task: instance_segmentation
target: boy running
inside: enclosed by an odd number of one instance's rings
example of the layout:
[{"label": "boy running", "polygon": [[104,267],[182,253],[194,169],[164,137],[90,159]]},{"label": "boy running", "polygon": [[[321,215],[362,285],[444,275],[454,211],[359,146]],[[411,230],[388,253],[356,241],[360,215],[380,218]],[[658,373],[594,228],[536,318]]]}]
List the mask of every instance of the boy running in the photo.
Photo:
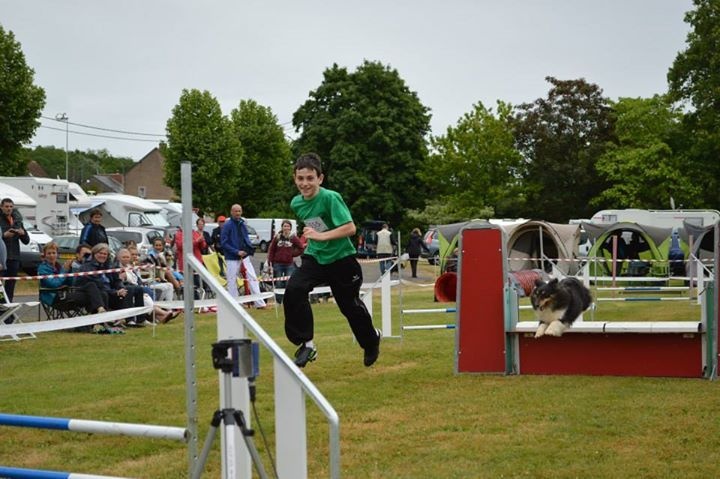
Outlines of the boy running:
[{"label": "boy running", "polygon": [[309,292],[318,285],[329,285],[342,314],[346,317],[353,333],[359,344],[364,350],[364,366],[372,366],[379,356],[380,331],[374,328],[371,317],[359,295],[363,279],[361,266],[355,258],[356,250],[349,238],[355,234],[356,228],[348,208],[339,193],[321,187],[324,178],[319,156],[314,153],[307,153],[298,158],[294,167],[294,181],[300,193],[291,200],[291,207],[299,221],[305,224],[303,233],[308,243],[303,255],[301,265],[289,279],[284,295],[285,330],[287,338],[299,347],[295,354],[295,365],[302,367],[317,358],[317,351],[313,342],[314,330],[313,316],[308,297]]}]

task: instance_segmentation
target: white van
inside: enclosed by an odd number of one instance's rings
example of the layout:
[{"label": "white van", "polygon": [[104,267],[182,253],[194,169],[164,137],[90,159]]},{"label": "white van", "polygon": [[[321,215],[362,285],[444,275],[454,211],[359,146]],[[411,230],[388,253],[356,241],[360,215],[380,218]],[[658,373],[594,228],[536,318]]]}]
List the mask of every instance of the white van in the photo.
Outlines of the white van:
[{"label": "white van", "polygon": [[[274,235],[281,231],[283,218],[245,218],[246,223],[256,230],[258,238],[258,246],[262,252],[267,252]],[[296,234],[297,226],[296,221],[292,219],[288,219],[292,225],[292,232]]]}]

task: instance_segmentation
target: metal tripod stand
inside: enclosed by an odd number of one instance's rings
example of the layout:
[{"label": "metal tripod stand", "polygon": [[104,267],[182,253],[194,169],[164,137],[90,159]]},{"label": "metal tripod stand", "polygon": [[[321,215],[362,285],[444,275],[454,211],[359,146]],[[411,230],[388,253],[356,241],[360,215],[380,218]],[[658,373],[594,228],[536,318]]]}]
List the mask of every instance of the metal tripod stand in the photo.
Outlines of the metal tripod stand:
[{"label": "metal tripod stand", "polygon": [[192,473],[192,479],[200,479],[203,470],[219,426],[223,424],[225,432],[225,440],[223,454],[226,468],[225,479],[235,479],[236,475],[235,439],[233,434],[235,426],[239,428],[248,451],[258,474],[261,479],[268,478],[261,459],[253,440],[254,431],[247,426],[243,412],[229,407],[232,403],[232,377],[250,377],[253,371],[252,358],[252,342],[248,339],[233,339],[220,341],[212,344],[212,356],[214,368],[222,371],[224,390],[224,408],[219,409],[214,412],[203,449]]}]

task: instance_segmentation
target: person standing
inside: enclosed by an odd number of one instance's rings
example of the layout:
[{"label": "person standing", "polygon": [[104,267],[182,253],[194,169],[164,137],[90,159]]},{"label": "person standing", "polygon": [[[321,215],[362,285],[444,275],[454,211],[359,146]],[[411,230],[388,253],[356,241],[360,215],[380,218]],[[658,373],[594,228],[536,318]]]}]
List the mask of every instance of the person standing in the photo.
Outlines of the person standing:
[{"label": "person standing", "polygon": [[[221,231],[221,247],[225,256],[226,266],[226,276],[229,292],[234,298],[238,297],[237,284],[237,277],[241,267],[244,266],[251,294],[260,294],[259,282],[251,259],[254,253],[254,248],[249,237],[245,221],[242,217],[242,207],[239,203],[231,206],[231,218],[227,220]],[[254,302],[256,308],[263,309],[267,307],[264,300],[260,299]]]},{"label": "person standing", "polygon": [[417,278],[417,266],[419,257],[423,249],[424,250],[429,253],[429,250],[422,238],[420,228],[414,228],[411,233],[408,242],[406,250],[408,254],[411,267],[412,278]]},{"label": "person standing", "polygon": [[[6,251],[5,268],[0,275],[3,277],[17,277],[20,267],[20,242],[27,245],[30,241],[29,235],[24,228],[21,214],[15,209],[13,200],[9,198],[3,198],[0,202],[0,229],[3,241]],[[9,279],[4,281],[4,287],[8,302],[12,302],[14,297],[14,292],[16,280]]]},{"label": "person standing", "polygon": [[363,280],[362,269],[356,258],[356,250],[350,238],[357,232],[350,212],[340,193],[320,187],[324,179],[320,157],[314,153],[305,153],[298,158],[294,167],[294,182],[300,194],[293,198],[290,205],[299,221],[305,224],[303,232],[308,241],[300,266],[289,279],[284,296],[285,329],[286,337],[299,348],[295,353],[295,365],[303,368],[307,363],[316,359],[318,353],[313,341],[314,333],[314,321],[308,295],[313,288],[324,283],[329,285],[340,310],[347,320],[354,335],[364,352],[364,366],[369,367],[378,359],[381,334],[373,325],[372,318],[359,295]]},{"label": "person standing", "polygon": [[[192,230],[191,235],[191,242],[193,255],[200,263],[204,265],[202,254],[203,249],[207,249],[207,245],[203,236],[200,231]],[[183,232],[182,228],[178,228],[174,238],[176,265],[176,269],[184,275],[183,239]],[[197,272],[192,272],[195,299],[200,299],[200,295],[202,287],[200,278]]]},{"label": "person standing", "polygon": [[[292,275],[296,267],[294,258],[303,252],[304,246],[300,240],[292,231],[292,223],[288,220],[283,220],[281,224],[281,230],[272,240],[268,250],[268,263],[274,278],[288,277]],[[275,281],[275,286],[283,289],[286,285],[286,280]],[[277,294],[275,299],[282,305],[283,295]]]},{"label": "person standing", "polygon": [[199,217],[196,222],[197,231],[200,233],[205,241],[205,246],[201,250],[201,255],[205,255],[209,254],[209,250],[212,243],[212,240],[210,234],[204,230],[205,225],[205,221],[203,218]]},{"label": "person standing", "polygon": [[217,260],[219,268],[219,277],[225,277],[225,273],[224,271],[225,267],[224,256],[222,251],[221,240],[221,234],[222,228],[226,220],[225,216],[219,215],[216,220],[219,225],[212,231],[211,238],[211,243],[213,249],[217,256]]},{"label": "person standing", "polygon": [[101,210],[97,208],[90,211],[90,220],[83,228],[79,239],[80,244],[87,244],[92,247],[100,243],[108,244],[108,237],[104,226],[101,224],[103,215]]},{"label": "person standing", "polygon": [[380,271],[383,276],[388,268],[392,264],[392,260],[382,259],[383,258],[390,258],[393,253],[393,246],[392,233],[390,232],[388,224],[384,223],[381,230],[377,234],[377,238],[376,251],[377,257],[381,259],[380,263]]}]

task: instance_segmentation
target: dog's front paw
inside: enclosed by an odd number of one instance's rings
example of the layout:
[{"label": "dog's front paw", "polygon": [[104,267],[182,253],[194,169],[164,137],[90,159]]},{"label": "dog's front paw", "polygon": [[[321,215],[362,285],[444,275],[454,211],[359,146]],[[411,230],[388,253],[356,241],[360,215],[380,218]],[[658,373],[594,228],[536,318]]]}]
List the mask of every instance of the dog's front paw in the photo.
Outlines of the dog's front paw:
[{"label": "dog's front paw", "polygon": [[560,337],[568,327],[560,321],[553,321],[547,328],[545,331],[545,334],[552,336]]},{"label": "dog's front paw", "polygon": [[543,323],[541,322],[536,332],[535,337],[535,338],[539,338],[546,334],[546,330],[548,327],[549,326],[545,323]]}]

